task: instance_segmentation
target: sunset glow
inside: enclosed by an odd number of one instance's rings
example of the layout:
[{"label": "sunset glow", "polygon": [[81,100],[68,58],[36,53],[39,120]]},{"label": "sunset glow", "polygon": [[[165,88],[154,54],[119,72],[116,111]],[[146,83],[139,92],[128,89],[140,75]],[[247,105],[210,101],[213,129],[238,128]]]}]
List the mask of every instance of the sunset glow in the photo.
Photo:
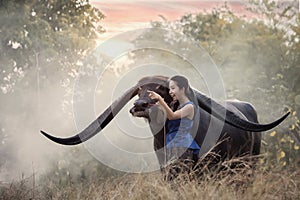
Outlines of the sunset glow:
[{"label": "sunset glow", "polygon": [[[166,0],[162,1],[154,0],[143,0],[145,1],[137,0],[124,1],[120,0],[112,0],[108,1],[100,0],[92,0],[91,4],[98,8],[102,13],[106,16],[102,23],[107,32],[100,37],[104,39],[118,33],[125,31],[141,28],[150,27],[149,22],[154,21],[161,21],[163,17],[170,21],[178,19],[182,16],[186,14],[192,13],[196,13],[202,11],[209,11],[214,8],[219,7],[224,4],[225,1],[221,0],[217,1],[212,1],[204,0],[200,1],[190,0]],[[245,13],[244,5],[243,1],[227,1],[227,5],[234,11],[238,13]]]}]

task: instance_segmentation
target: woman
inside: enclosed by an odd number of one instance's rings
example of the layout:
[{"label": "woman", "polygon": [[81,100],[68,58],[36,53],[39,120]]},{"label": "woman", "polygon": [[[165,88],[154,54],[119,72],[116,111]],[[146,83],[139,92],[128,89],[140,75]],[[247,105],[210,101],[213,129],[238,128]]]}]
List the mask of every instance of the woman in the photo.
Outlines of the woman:
[{"label": "woman", "polygon": [[167,161],[172,161],[176,160],[176,165],[171,165],[171,178],[176,174],[189,171],[191,167],[193,167],[195,161],[197,161],[197,155],[200,149],[200,148],[193,138],[192,135],[194,124],[193,122],[197,112],[197,108],[193,102],[195,98],[193,91],[190,87],[188,81],[185,77],[177,75],[170,78],[169,83],[169,93],[173,98],[173,109],[171,109],[160,95],[152,91],[148,91],[150,99],[157,99],[159,103],[164,109],[166,113],[168,119],[167,124],[168,131],[166,135]]}]

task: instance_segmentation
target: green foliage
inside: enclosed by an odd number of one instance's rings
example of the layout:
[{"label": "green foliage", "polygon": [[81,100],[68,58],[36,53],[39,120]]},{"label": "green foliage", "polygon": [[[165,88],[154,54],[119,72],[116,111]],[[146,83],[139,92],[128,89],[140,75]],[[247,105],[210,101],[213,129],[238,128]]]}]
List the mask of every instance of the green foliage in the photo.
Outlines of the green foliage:
[{"label": "green foliage", "polygon": [[47,0],[32,0],[20,1],[14,0],[10,1],[2,0],[0,8],[0,31],[1,35],[0,40],[1,79],[0,85],[3,92],[5,93],[12,90],[17,80],[25,76],[29,68],[35,67],[40,68],[42,65],[48,68],[56,66],[52,72],[69,69],[92,48],[94,47],[98,34],[104,31],[99,22],[104,16],[99,10],[91,6],[87,0],[65,0],[61,1]]},{"label": "green foliage", "polygon": [[[0,143],[1,157],[0,165],[2,169],[1,172],[19,165],[18,152],[24,152],[22,145],[25,145],[25,151],[29,150],[40,136],[38,131],[47,124],[52,123],[50,119],[55,119],[59,121],[61,127],[69,120],[72,115],[71,110],[71,100],[65,100],[71,96],[72,82],[76,78],[77,72],[78,64],[96,44],[98,35],[104,31],[100,23],[104,16],[98,9],[90,5],[88,0],[26,0],[22,1],[18,0],[0,0],[0,99],[1,103],[0,108],[1,112],[0,121]],[[26,138],[31,138],[29,142],[32,146],[27,146],[29,141],[25,142]]]}]

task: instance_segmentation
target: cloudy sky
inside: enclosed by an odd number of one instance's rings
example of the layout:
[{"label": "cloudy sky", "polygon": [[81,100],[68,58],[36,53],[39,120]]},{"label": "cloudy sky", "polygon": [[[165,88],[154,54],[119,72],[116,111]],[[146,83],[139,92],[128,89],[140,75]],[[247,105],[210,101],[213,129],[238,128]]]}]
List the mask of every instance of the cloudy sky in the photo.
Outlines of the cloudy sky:
[{"label": "cloudy sky", "polygon": [[[200,11],[209,10],[215,7],[223,5],[225,1],[223,0],[155,0],[90,0],[91,4],[100,9],[106,16],[105,20],[103,21],[103,25],[107,32],[107,33],[101,37],[105,37],[110,36],[119,33],[123,31],[130,30],[137,28],[142,28],[149,27],[149,22],[162,20],[160,16],[164,16],[168,20],[174,20],[178,19],[185,14],[190,13],[195,13]],[[243,6],[245,1],[231,0],[226,0],[231,9],[238,12],[243,13]]]}]

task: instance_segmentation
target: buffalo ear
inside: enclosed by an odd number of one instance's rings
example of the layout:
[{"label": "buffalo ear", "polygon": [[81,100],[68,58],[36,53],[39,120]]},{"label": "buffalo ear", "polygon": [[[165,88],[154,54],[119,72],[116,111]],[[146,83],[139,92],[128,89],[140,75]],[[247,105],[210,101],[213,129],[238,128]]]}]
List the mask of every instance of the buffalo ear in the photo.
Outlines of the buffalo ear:
[{"label": "buffalo ear", "polygon": [[156,90],[156,91],[160,92],[158,91],[163,91],[167,88],[161,85],[159,85],[155,88]]},{"label": "buffalo ear", "polygon": [[164,85],[158,85],[156,88],[157,93],[161,95],[168,104],[171,103],[172,99],[172,98],[169,93],[169,88]]},{"label": "buffalo ear", "polygon": [[[138,95],[139,92],[141,88],[136,85],[137,86],[135,86],[128,90],[128,91],[132,90],[134,92],[131,92],[131,94],[130,99],[131,99],[137,95]],[[128,94],[130,95],[130,91]],[[126,94],[125,95],[126,97]]]}]

